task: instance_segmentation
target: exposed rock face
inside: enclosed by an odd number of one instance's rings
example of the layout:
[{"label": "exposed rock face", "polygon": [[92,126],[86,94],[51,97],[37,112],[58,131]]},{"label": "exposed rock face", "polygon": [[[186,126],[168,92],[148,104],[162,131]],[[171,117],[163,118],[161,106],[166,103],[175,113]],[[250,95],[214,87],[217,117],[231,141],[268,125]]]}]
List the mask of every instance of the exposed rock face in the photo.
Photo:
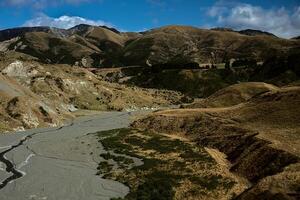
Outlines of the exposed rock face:
[{"label": "exposed rock face", "polygon": [[127,87],[123,85],[101,81],[98,76],[83,68],[66,65],[51,65],[41,64],[33,60],[16,60],[16,58],[22,58],[23,54],[19,55],[10,55],[10,53],[4,53],[0,65],[1,74],[0,75],[0,131],[4,131],[16,129],[21,130],[31,128],[47,126],[55,126],[63,123],[64,119],[69,119],[74,117],[74,111],[79,109],[98,110],[132,110],[141,108],[148,109],[179,103],[182,96],[177,92],[173,92],[165,90],[143,89],[132,87]]},{"label": "exposed rock face", "polygon": [[[58,125],[62,123],[63,115],[59,116],[56,110],[54,105],[50,101],[46,101],[45,98],[39,96],[35,94],[27,88],[16,81],[16,79],[25,80],[31,78],[27,73],[21,70],[22,73],[10,71],[9,74],[11,76],[0,76],[0,97],[1,101],[0,110],[1,113],[0,118],[0,131],[13,130],[21,130],[31,128],[35,128],[41,126],[54,126]],[[16,65],[19,67],[20,65]]]},{"label": "exposed rock face", "polygon": [[4,74],[10,77],[26,77],[33,76],[37,75],[38,71],[34,69],[34,67],[26,65],[24,67],[23,62],[17,60],[17,61],[14,62],[10,64],[5,68],[1,71]]}]

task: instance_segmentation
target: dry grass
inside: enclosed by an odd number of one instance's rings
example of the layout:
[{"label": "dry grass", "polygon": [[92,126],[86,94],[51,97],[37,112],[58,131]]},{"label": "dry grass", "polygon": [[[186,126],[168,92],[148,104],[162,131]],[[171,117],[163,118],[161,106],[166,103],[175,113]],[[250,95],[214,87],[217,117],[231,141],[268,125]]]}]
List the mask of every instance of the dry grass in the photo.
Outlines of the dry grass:
[{"label": "dry grass", "polygon": [[[72,67],[68,65],[54,65],[42,64],[30,59],[15,61],[24,54],[9,54],[3,57],[0,63],[0,68],[2,72],[9,72],[0,76],[0,91],[2,100],[1,104],[3,117],[1,120],[4,128],[8,127],[12,128],[22,127],[23,114],[31,113],[29,119],[35,119],[35,125],[26,124],[25,128],[33,128],[36,126],[47,126],[52,119],[51,125],[56,125],[60,124],[66,119],[74,117],[73,112],[75,107],[79,109],[90,110],[133,110],[143,108],[150,108],[170,105],[179,102],[182,96],[181,93],[164,90],[144,89],[133,87],[129,87],[115,83],[110,83],[99,79],[98,76],[83,68],[76,67]],[[15,119],[7,115],[6,108],[9,101],[15,97],[19,100],[14,109],[17,115],[21,114],[21,118]],[[42,110],[46,110],[49,115],[45,118],[43,113],[41,113],[39,107],[43,107]],[[8,124],[5,121],[13,122]],[[32,108],[30,111],[26,109]]]},{"label": "dry grass", "polygon": [[[299,192],[299,188],[294,185],[300,182],[299,169],[300,145],[300,118],[298,117],[300,110],[300,89],[297,85],[292,87],[276,88],[271,87],[271,90],[255,96],[237,105],[227,107],[211,108],[178,109],[162,111],[151,114],[147,118],[141,119],[133,123],[133,127],[171,134],[175,134],[179,133],[189,139],[197,142],[202,145],[217,148],[221,151],[227,154],[233,165],[230,169],[250,179],[254,184],[253,188],[244,192],[238,199],[247,199],[264,197],[275,198],[275,196],[282,197],[291,198]],[[219,95],[213,95],[218,99]]]},{"label": "dry grass", "polygon": [[[123,159],[117,159],[112,156],[107,157],[107,162],[110,162],[110,158],[117,162],[119,166],[111,169],[104,173],[104,177],[120,181],[127,184],[131,188],[131,192],[127,195],[125,199],[182,199],[230,199],[233,194],[237,194],[243,191],[239,188],[245,188],[246,184],[241,182],[226,169],[222,166],[217,164],[202,147],[198,147],[193,143],[175,138],[158,134],[138,131],[136,130],[115,130],[109,132],[99,133],[100,141],[107,150],[131,156],[139,158],[144,161],[143,165],[133,167],[123,166],[124,163],[118,163]],[[101,165],[99,168],[102,175],[101,170]]]},{"label": "dry grass", "polygon": [[280,89],[279,88],[270,84],[268,84],[261,82],[247,82],[243,83],[235,84],[220,90],[213,94],[207,98],[199,100],[194,103],[185,106],[185,108],[201,108],[222,107],[227,107],[239,104],[245,102],[251,98],[257,95],[267,92],[273,91],[277,91]]}]

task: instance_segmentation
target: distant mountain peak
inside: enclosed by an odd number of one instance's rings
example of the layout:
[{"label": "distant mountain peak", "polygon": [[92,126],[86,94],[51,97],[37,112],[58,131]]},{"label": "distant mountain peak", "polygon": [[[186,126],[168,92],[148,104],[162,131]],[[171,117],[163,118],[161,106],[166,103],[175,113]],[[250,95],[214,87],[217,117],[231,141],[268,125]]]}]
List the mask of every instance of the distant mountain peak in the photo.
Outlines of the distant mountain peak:
[{"label": "distant mountain peak", "polygon": [[19,27],[10,29],[2,30],[0,32],[0,42],[2,41],[9,40],[13,38],[17,37],[24,34],[28,32],[47,32],[51,31],[50,27],[45,26],[42,26],[38,27]]},{"label": "distant mountain peak", "polygon": [[232,28],[224,27],[215,27],[217,28],[213,28],[210,30],[220,31],[224,31],[235,32]]},{"label": "distant mountain peak", "polygon": [[238,31],[238,33],[245,35],[252,36],[256,36],[261,35],[270,36],[277,37],[277,36],[271,33],[259,30],[250,29],[246,29],[244,30]]},{"label": "distant mountain peak", "polygon": [[78,25],[77,25],[73,27],[68,29],[70,31],[75,31],[73,30],[81,31],[85,31],[90,28],[93,27],[98,27],[103,28],[109,30],[118,34],[121,32],[116,29],[111,27],[105,26],[95,26],[87,24],[80,24]]},{"label": "distant mountain peak", "polygon": [[116,29],[111,27],[105,26],[99,26],[99,27],[107,29],[115,33],[119,34],[121,32]]},{"label": "distant mountain peak", "polygon": [[239,33],[243,35],[253,36],[257,36],[261,35],[277,37],[277,36],[271,33],[259,30],[252,29],[248,29],[237,31],[231,28],[225,27],[218,27],[210,29],[216,31],[231,32],[235,32]]}]

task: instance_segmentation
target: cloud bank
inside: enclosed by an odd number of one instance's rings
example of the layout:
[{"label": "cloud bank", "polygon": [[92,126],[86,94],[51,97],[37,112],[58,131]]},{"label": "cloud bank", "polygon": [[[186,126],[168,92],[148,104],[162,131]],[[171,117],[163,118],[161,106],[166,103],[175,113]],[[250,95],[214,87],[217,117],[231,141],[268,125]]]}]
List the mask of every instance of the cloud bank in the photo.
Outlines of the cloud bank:
[{"label": "cloud bank", "polygon": [[215,19],[218,26],[227,27],[239,30],[244,29],[257,29],[270,32],[276,35],[281,37],[288,38],[294,37],[300,35],[300,6],[295,8],[291,11],[290,11],[283,7],[276,9],[265,9],[259,6],[254,6],[250,4],[227,4],[222,1],[217,3],[209,9],[207,14],[211,17]]},{"label": "cloud bank", "polygon": [[53,18],[48,16],[44,14],[42,14],[37,17],[33,19],[27,21],[22,25],[27,27],[40,26],[47,26],[59,28],[67,29],[75,26],[81,24],[86,24],[98,26],[104,26],[113,27],[113,25],[111,23],[100,20],[93,20],[84,18],[77,16],[67,16],[65,15],[57,18]]}]

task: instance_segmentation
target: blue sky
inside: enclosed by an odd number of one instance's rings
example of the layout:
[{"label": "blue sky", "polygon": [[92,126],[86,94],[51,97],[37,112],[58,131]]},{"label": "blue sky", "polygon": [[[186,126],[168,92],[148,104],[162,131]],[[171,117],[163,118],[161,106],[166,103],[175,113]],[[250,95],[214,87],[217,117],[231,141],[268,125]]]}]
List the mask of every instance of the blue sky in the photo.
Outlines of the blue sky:
[{"label": "blue sky", "polygon": [[283,37],[290,37],[300,35],[300,0],[243,0],[239,1],[233,0],[219,0],[215,1],[209,0],[0,0],[0,29],[3,29],[20,26],[34,26],[43,25],[54,26],[62,28],[68,28],[79,23],[87,23],[97,25],[105,25],[112,26],[124,31],[138,31],[171,24],[189,25],[206,28],[217,27],[228,27],[238,29],[252,28],[271,32]]}]

